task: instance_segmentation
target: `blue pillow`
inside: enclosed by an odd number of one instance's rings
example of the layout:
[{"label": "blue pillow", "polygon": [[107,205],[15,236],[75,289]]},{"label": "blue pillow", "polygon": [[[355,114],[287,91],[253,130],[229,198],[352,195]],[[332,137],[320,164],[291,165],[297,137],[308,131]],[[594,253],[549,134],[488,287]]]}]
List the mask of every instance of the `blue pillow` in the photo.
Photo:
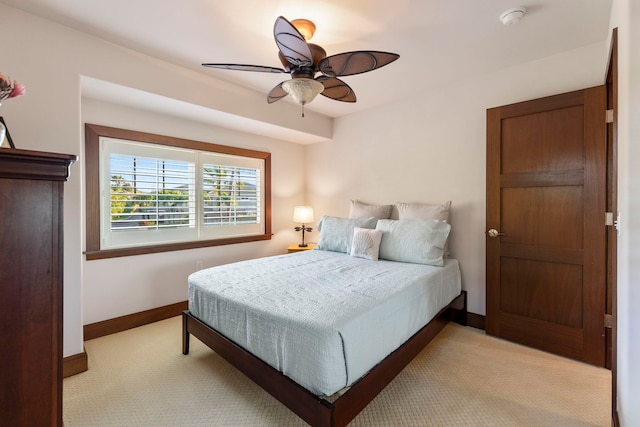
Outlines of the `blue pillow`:
[{"label": "blue pillow", "polygon": [[439,220],[409,219],[394,220],[386,219],[379,219],[375,228],[383,231],[379,252],[379,258],[394,261],[440,266],[444,265],[443,258],[444,246],[451,228],[450,224]]},{"label": "blue pillow", "polygon": [[325,215],[321,220],[322,225],[318,244],[315,249],[320,250],[348,253],[350,252],[355,227],[374,229],[378,220],[377,218],[343,218],[327,216]]}]

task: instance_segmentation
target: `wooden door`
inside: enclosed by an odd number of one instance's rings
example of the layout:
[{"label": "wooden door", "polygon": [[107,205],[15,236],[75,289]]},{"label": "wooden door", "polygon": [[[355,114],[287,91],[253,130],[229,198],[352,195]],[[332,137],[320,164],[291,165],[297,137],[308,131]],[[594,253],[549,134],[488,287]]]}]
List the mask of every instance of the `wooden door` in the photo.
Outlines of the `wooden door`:
[{"label": "wooden door", "polygon": [[606,91],[604,86],[592,88],[487,110],[487,230],[493,229],[501,234],[487,233],[487,303],[486,330],[489,334],[603,367],[605,358],[604,319],[606,304],[606,136],[605,117]]}]

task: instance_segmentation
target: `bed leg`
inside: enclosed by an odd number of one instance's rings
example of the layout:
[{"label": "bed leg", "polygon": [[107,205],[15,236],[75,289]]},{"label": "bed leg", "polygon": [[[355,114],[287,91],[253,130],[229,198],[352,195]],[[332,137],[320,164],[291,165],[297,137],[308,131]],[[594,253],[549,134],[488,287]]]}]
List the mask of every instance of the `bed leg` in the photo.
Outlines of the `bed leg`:
[{"label": "bed leg", "polygon": [[187,311],[183,311],[182,318],[182,327],[183,325],[182,334],[182,353],[186,356],[189,352],[190,334],[188,330],[188,318]]},{"label": "bed leg", "polygon": [[452,320],[460,325],[467,326],[467,292],[462,290],[461,296],[457,299],[453,305],[454,315]]}]

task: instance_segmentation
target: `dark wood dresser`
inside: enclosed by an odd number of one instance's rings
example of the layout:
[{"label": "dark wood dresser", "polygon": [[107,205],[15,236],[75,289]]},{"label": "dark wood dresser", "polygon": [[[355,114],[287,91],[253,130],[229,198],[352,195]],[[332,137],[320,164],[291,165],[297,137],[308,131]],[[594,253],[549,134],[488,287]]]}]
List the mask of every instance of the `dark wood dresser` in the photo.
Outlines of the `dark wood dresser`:
[{"label": "dark wood dresser", "polygon": [[63,225],[63,184],[68,179],[70,166],[76,160],[76,156],[14,149],[0,148],[0,426],[62,426],[62,357]]}]

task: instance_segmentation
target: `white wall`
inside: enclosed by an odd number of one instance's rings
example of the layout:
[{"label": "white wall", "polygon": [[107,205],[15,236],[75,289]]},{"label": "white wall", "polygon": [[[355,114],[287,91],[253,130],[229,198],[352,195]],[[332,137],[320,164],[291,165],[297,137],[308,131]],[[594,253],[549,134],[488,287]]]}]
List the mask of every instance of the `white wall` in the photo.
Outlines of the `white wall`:
[{"label": "white wall", "polygon": [[[184,275],[193,270],[198,259],[206,265],[283,252],[289,243],[297,240],[290,217],[294,205],[304,203],[304,146],[254,135],[265,129],[292,139],[299,137],[322,138],[331,134],[331,119],[309,112],[303,121],[299,119],[299,109],[289,103],[265,104],[264,95],[217,81],[205,75],[156,60],[7,6],[0,3],[0,38],[3,42],[1,72],[25,84],[27,94],[2,104],[2,112],[18,148],[80,155],[80,160],[72,166],[71,177],[65,188],[64,211],[64,357],[83,352],[82,326],[88,321],[100,320],[184,300]],[[84,204],[83,119],[100,124],[121,126],[133,129],[219,143],[249,145],[274,153],[273,166],[274,240],[238,245],[98,261],[84,261]],[[213,117],[219,110],[225,112],[223,118],[237,127],[238,118],[245,117],[247,133],[222,129],[218,126],[95,104],[83,100],[81,91],[83,76],[158,95],[207,109]],[[83,314],[83,298],[87,306]]]},{"label": "white wall", "polygon": [[618,339],[617,376],[618,414],[622,427],[640,425],[640,344],[638,332],[640,328],[640,248],[640,167],[640,63],[640,6],[636,0],[614,0],[611,19],[611,29],[618,27],[619,102],[618,107],[618,199],[620,215],[620,224],[618,254],[618,315],[617,319]]},{"label": "white wall", "polygon": [[309,146],[307,150],[307,199],[319,214],[347,216],[350,198],[372,203],[416,202],[435,203],[452,200],[452,230],[450,248],[453,256],[460,260],[463,277],[463,286],[468,292],[469,311],[485,315],[485,185],[486,109],[493,107],[603,84],[607,60],[607,47],[603,42],[552,57],[459,82],[428,93],[417,93],[414,98],[395,104],[336,120],[332,141]]},{"label": "white wall", "polygon": [[83,97],[81,104],[82,122],[175,136],[201,141],[206,141],[243,148],[271,152],[272,184],[272,226],[274,234],[272,240],[232,245],[101,260],[83,261],[83,323],[88,324],[187,300],[187,275],[195,271],[196,261],[202,261],[204,267],[286,252],[287,246],[298,238],[291,220],[294,205],[303,203],[304,177],[304,145],[266,138],[178,118],[139,110]]}]

